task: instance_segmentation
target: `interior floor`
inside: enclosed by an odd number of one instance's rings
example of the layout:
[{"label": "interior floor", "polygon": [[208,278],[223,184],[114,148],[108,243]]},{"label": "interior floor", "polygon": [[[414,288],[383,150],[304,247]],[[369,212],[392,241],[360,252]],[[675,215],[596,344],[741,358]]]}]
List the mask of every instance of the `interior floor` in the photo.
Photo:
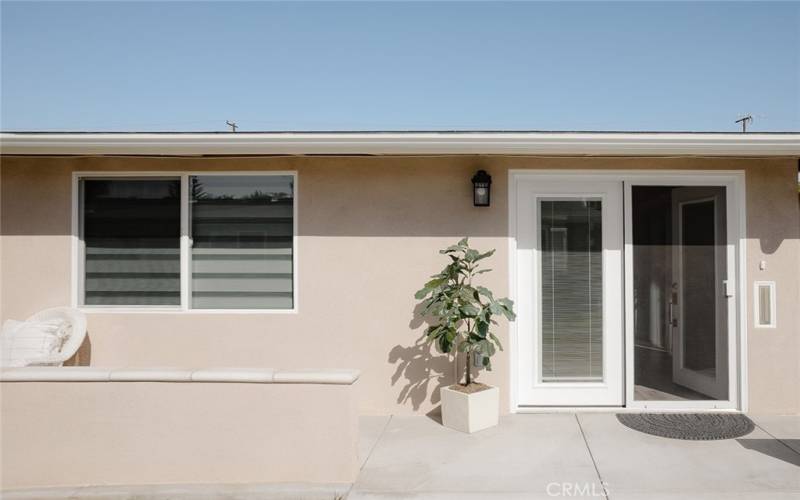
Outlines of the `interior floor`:
[{"label": "interior floor", "polygon": [[712,398],[675,383],[672,379],[672,355],[665,351],[636,345],[635,350],[634,399],[638,401],[676,401],[699,400],[711,400]]}]

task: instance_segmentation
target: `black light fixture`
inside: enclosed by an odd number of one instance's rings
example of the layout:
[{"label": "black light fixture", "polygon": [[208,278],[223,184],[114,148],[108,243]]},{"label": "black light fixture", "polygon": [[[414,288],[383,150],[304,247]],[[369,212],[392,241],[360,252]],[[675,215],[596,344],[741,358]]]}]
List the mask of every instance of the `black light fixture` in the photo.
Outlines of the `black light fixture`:
[{"label": "black light fixture", "polygon": [[471,180],[473,184],[473,195],[474,193],[473,202],[474,206],[479,207],[490,206],[490,196],[491,176],[484,170],[479,170],[472,178]]}]

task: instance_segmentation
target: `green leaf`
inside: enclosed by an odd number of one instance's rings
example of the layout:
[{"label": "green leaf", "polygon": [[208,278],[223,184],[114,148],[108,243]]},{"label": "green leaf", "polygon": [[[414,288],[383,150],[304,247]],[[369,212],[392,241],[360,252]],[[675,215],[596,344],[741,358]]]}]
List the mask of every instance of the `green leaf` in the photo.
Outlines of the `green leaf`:
[{"label": "green leaf", "polygon": [[448,340],[446,335],[441,335],[443,336],[438,337],[436,344],[438,350],[442,353],[449,353],[452,348],[452,343]]},{"label": "green leaf", "polygon": [[429,338],[428,339],[432,340],[440,336],[444,330],[444,326],[441,325],[429,326],[425,331],[425,335]]},{"label": "green leaf", "polygon": [[490,357],[495,354],[496,350],[493,344],[488,340],[483,340],[477,342],[478,350],[486,356]]},{"label": "green leaf", "polygon": [[463,315],[468,317],[473,318],[478,315],[479,309],[470,303],[468,303],[463,305],[460,309]]},{"label": "green leaf", "polygon": [[514,312],[506,308],[503,308],[502,312],[505,317],[510,321],[511,321],[515,320],[516,316]]},{"label": "green leaf", "polygon": [[474,296],[475,291],[472,287],[466,286],[459,290],[459,297],[465,302],[472,303],[475,298],[475,294]]},{"label": "green leaf", "polygon": [[516,316],[513,310],[513,301],[506,298],[501,298],[496,301],[499,307],[499,314],[503,314],[508,320],[514,320]]},{"label": "green leaf", "polygon": [[496,301],[499,303],[510,310],[513,310],[513,301],[507,298],[501,298]]},{"label": "green leaf", "polygon": [[495,253],[495,249],[493,249],[489,251],[482,254],[479,254],[475,257],[474,262],[477,262],[485,258],[487,258],[491,256]]},{"label": "green leaf", "polygon": [[501,351],[503,350],[502,344],[501,343],[499,339],[495,334],[491,333],[489,333],[489,337],[495,342]]},{"label": "green leaf", "polygon": [[493,295],[491,291],[486,288],[482,286],[477,286],[476,288],[477,292],[491,300],[493,300]]},{"label": "green leaf", "polygon": [[447,277],[442,277],[438,275],[435,275],[432,280],[428,281],[424,286],[424,288],[426,288],[431,289],[440,287],[443,284],[447,281]]},{"label": "green leaf", "polygon": [[434,316],[441,316],[442,306],[441,302],[437,301],[431,300],[424,308],[421,315],[424,316],[430,314]]}]

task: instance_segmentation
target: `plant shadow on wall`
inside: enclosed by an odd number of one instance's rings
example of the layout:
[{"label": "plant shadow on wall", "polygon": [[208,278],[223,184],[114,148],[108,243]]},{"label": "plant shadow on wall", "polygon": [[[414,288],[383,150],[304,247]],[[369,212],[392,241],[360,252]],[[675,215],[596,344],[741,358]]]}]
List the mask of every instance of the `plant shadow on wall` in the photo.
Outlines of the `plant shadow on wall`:
[{"label": "plant shadow on wall", "polygon": [[[450,263],[439,273],[433,276],[414,296],[420,301],[415,308],[409,326],[413,331],[427,324],[424,333],[410,346],[397,345],[389,352],[389,362],[398,365],[391,379],[393,387],[403,377],[406,381],[397,398],[398,403],[404,404],[410,402],[414,410],[418,410],[430,395],[430,404],[440,403],[440,389],[457,383],[465,371],[465,387],[473,382],[473,370],[480,368],[491,370],[490,358],[498,349],[503,350],[499,340],[490,330],[491,326],[497,324],[491,317],[501,315],[510,320],[514,320],[513,303],[506,298],[496,299],[488,289],[473,284],[473,277],[492,270],[479,268],[480,261],[493,255],[494,250],[483,253],[469,247],[468,240],[464,238],[456,244],[439,252],[450,259]],[[458,353],[462,353],[464,370],[459,370]],[[435,410],[428,415],[434,417]]]},{"label": "plant shadow on wall", "polygon": [[[402,378],[406,379],[396,401],[402,404],[411,403],[413,410],[418,410],[427,399],[430,393],[430,403],[435,404],[439,403],[439,389],[444,386],[452,384],[454,380],[451,358],[445,354],[438,354],[431,352],[431,347],[424,334],[410,346],[395,345],[389,353],[389,362],[397,365],[391,380],[394,387]],[[422,325],[426,321],[414,319],[410,326],[415,329]],[[415,312],[422,308],[416,307]]]}]

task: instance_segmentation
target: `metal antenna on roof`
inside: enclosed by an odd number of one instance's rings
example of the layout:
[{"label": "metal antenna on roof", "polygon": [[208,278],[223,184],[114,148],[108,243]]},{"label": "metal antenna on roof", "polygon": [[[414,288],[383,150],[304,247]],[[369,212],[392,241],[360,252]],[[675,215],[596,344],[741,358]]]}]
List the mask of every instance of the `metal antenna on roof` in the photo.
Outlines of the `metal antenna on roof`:
[{"label": "metal antenna on roof", "polygon": [[226,124],[231,127],[232,131],[233,132],[235,133],[238,127],[236,123],[226,120]]},{"label": "metal antenna on roof", "polygon": [[742,127],[742,133],[746,133],[747,125],[748,122],[752,123],[753,119],[752,115],[747,115],[736,120],[735,123],[741,123]]}]

